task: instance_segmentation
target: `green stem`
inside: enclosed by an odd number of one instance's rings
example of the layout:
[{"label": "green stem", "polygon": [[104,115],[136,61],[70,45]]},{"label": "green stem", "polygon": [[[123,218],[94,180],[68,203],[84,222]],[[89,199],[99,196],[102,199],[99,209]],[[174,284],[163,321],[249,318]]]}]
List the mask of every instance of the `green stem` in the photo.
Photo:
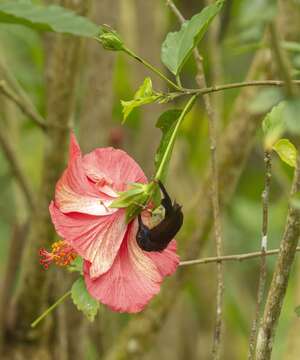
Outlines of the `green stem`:
[{"label": "green stem", "polygon": [[41,314],[35,321],[31,323],[31,327],[34,327],[42,320],[53,310],[69,296],[71,295],[71,290],[70,290],[62,296],[52,305]]},{"label": "green stem", "polygon": [[180,91],[184,91],[184,89],[165,76],[162,72],[155,67],[139,56],[127,48],[125,46],[122,50],[130,56],[138,61],[155,73],[169,84],[176,89]]},{"label": "green stem", "polygon": [[178,86],[182,88],[182,85],[179,73],[176,77],[176,81],[178,85]]},{"label": "green stem", "polygon": [[176,136],[180,127],[180,126],[186,115],[190,110],[193,105],[197,95],[193,95],[189,100],[183,110],[177,122],[169,142],[158,169],[154,178],[154,180],[160,180],[163,170],[167,162],[167,160],[173,148],[173,146],[175,142]]}]

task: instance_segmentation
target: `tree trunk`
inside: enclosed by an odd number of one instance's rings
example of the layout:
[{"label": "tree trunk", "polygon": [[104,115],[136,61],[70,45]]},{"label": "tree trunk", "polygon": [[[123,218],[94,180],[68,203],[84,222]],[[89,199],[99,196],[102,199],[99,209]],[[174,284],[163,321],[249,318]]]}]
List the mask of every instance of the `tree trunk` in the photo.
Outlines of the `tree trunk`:
[{"label": "tree trunk", "polygon": [[[48,319],[36,329],[30,329],[30,323],[48,306],[49,286],[53,279],[53,271],[46,272],[40,267],[38,259],[38,249],[42,247],[48,247],[54,238],[54,229],[49,216],[48,207],[54,193],[55,185],[65,165],[65,158],[72,116],[74,109],[75,98],[80,59],[81,40],[65,36],[56,36],[53,46],[49,66],[49,82],[47,88],[48,95],[47,108],[47,123],[48,129],[45,138],[45,149],[41,184],[38,194],[38,200],[36,208],[32,214],[28,240],[20,266],[20,278],[16,293],[10,307],[9,322],[6,339],[6,359],[51,359],[54,348],[50,343],[51,329],[56,325]],[[85,9],[84,1],[62,1],[63,6],[70,7],[74,10],[80,12]]]}]

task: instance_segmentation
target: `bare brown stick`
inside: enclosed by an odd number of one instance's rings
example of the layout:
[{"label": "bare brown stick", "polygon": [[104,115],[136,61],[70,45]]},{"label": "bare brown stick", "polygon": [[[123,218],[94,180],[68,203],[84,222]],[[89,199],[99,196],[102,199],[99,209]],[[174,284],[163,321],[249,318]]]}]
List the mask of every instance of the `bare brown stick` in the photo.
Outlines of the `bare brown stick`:
[{"label": "bare brown stick", "polygon": [[[216,245],[216,252],[218,257],[222,256],[223,249],[223,242],[221,224],[221,220],[219,200],[218,170],[217,139],[217,119],[211,104],[210,98],[208,94],[203,96],[206,109],[208,115],[209,125],[210,151],[211,151],[211,166],[212,180],[211,189],[212,205],[214,224],[214,230]],[[222,317],[223,295],[224,292],[223,267],[222,263],[217,263],[217,296],[216,319],[213,342],[212,357],[214,359],[220,359],[221,346],[222,326],[223,321]],[[196,60],[198,69],[197,82],[200,87],[202,82],[206,87],[206,82],[201,59],[196,53]]]},{"label": "bare brown stick", "polygon": [[23,101],[21,97],[18,96],[11,88],[7,86],[6,82],[4,80],[0,81],[0,90],[2,93],[4,95],[9,99],[15,103],[23,113],[27,116],[39,127],[43,130],[46,130],[46,126],[45,121],[41,115],[36,111],[33,110],[27,103]]},{"label": "bare brown stick", "polygon": [[[210,59],[214,59],[210,65],[210,80],[212,84],[219,84],[224,82],[224,71],[222,57],[222,52],[220,44],[220,37],[219,37],[221,25],[221,17],[217,16],[209,27],[207,42],[207,49],[208,55]],[[212,101],[218,121],[219,126],[220,128],[224,118],[224,98],[225,94],[222,92],[220,92],[211,96]],[[216,0],[205,0],[205,5],[209,5],[213,4]]]},{"label": "bare brown stick", "polygon": [[178,19],[181,22],[179,23],[183,23],[185,20],[185,19],[179,10],[175,5],[172,0],[166,0],[166,2],[167,6],[171,9],[174,14]]},{"label": "bare brown stick", "polygon": [[[180,266],[201,265],[210,263],[214,263],[232,261],[238,261],[238,262],[250,259],[256,258],[260,258],[262,257],[275,255],[279,253],[280,249],[272,249],[274,250],[269,250],[264,252],[260,251],[248,253],[231,255],[227,255],[219,257],[210,257],[199,259],[190,260],[182,261],[180,262]],[[300,251],[300,246],[296,248],[296,251]]]},{"label": "bare brown stick", "polygon": [[34,208],[34,195],[29,185],[27,178],[23,172],[20,161],[17,156],[7,137],[3,132],[2,128],[0,126],[0,146],[10,166],[11,170],[25,197],[27,204],[31,210]]},{"label": "bare brown stick", "polygon": [[[264,311],[262,323],[259,330],[256,349],[256,360],[266,360],[270,359],[276,330],[284,299],[288,283],[291,268],[295,255],[297,249],[297,245],[300,233],[300,210],[295,208],[290,205],[287,218],[286,225],[280,248],[278,257],[275,269],[269,291]],[[291,192],[291,196],[300,190],[300,156],[298,156],[294,179]]]},{"label": "bare brown stick", "polygon": [[[209,124],[210,152],[211,150],[211,172],[212,176],[211,189],[211,196],[214,225],[214,232],[216,244],[216,252],[218,257],[222,256],[223,241],[222,236],[221,221],[219,199],[218,170],[217,141],[217,117],[212,107],[210,96],[204,93],[203,97],[206,110],[208,116]],[[221,350],[222,322],[223,324],[222,314],[223,298],[224,290],[223,267],[222,262],[217,262],[217,291],[216,320],[213,340],[212,359],[219,359]],[[200,89],[203,87],[207,87],[202,58],[197,48],[194,48],[194,56],[197,68],[197,72],[196,81]],[[167,4],[177,17],[182,24],[185,20],[181,13],[174,4],[172,0],[168,0]]]},{"label": "bare brown stick", "polygon": [[[286,85],[285,81],[279,80],[251,80],[253,81],[249,81],[233,83],[220,85],[217,85],[200,89],[198,89],[187,91],[184,94],[178,93],[178,95],[187,95],[197,93],[201,95],[227,90],[244,87],[267,86],[274,86],[283,87]],[[300,85],[300,80],[292,80],[292,84],[295,85]]]},{"label": "bare brown stick", "polygon": [[[0,80],[6,81],[5,82],[10,89],[12,89],[13,93],[17,94],[17,95],[26,106],[27,107],[31,109],[31,112],[39,114],[35,106],[32,101],[28,95],[19,83],[12,71],[6,66],[4,62],[0,58]],[[41,117],[40,121],[44,120]]]},{"label": "bare brown stick", "polygon": [[248,360],[254,360],[255,356],[255,349],[259,322],[262,302],[264,296],[266,281],[267,270],[266,265],[267,238],[268,234],[268,228],[269,206],[269,198],[271,178],[271,154],[269,151],[265,151],[264,157],[265,167],[265,184],[264,189],[262,195],[262,215],[263,219],[262,224],[261,252],[260,270],[258,284],[256,303],[255,315],[253,321],[251,330],[249,347]]},{"label": "bare brown stick", "polygon": [[[167,93],[164,95],[169,95],[171,99],[175,99],[175,98],[183,96],[196,94],[203,95],[226,90],[237,89],[235,88],[252,87],[270,86],[282,87],[286,86],[286,82],[281,80],[252,80],[248,81],[218,85],[214,85],[209,87],[203,87],[200,89],[185,89],[181,92],[177,92]],[[300,84],[300,80],[291,80],[292,84],[299,86]]]}]

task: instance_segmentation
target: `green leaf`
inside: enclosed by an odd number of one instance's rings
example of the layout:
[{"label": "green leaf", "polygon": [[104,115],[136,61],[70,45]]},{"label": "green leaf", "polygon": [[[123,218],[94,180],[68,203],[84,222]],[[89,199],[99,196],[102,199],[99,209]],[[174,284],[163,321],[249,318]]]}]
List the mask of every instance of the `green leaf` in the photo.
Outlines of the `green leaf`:
[{"label": "green leaf", "polygon": [[80,312],[81,311],[82,311],[89,321],[93,322],[98,311],[100,306],[99,302],[92,297],[91,296],[87,291],[83,277],[79,277],[75,282],[72,287],[71,292],[71,297],[74,304]]},{"label": "green leaf", "polygon": [[197,14],[183,24],[178,32],[169,33],[162,45],[161,54],[162,63],[176,76],[179,74],[183,66],[191,54],[193,50],[198,44],[204,35],[210,23],[222,8],[224,1],[220,0],[206,7],[198,14]]},{"label": "green leaf", "polygon": [[282,100],[283,100],[283,95],[281,89],[275,88],[267,88],[260,91],[259,91],[257,95],[255,97],[251,102],[249,106],[249,109],[252,113],[257,114],[266,113],[264,112],[270,111],[271,108],[277,104]]},{"label": "green leaf", "polygon": [[150,195],[143,193],[132,203],[126,208],[126,222],[128,223],[138,216],[138,214],[142,211],[144,206],[146,206],[152,196],[153,195]]},{"label": "green leaf", "polygon": [[297,316],[300,317],[300,305],[298,306],[294,309],[294,310]]},{"label": "green leaf", "polygon": [[266,149],[271,149],[274,144],[280,137],[284,131],[285,130],[285,126],[283,116],[283,110],[285,106],[285,102],[280,102],[278,105],[274,106],[270,112],[266,115],[262,123],[262,126],[265,138],[264,139],[264,144]]},{"label": "green leaf", "polygon": [[127,118],[133,110],[133,109],[142,105],[148,104],[160,99],[161,95],[153,91],[151,78],[147,77],[137,91],[134,96],[133,100],[127,101],[122,101],[121,99],[121,103],[123,107],[123,123],[125,122]]},{"label": "green leaf", "polygon": [[286,41],[282,41],[281,44],[282,47],[286,50],[293,52],[300,52],[300,43],[298,42]]},{"label": "green leaf", "polygon": [[[156,152],[155,159],[155,171],[157,171],[160,165],[163,158],[165,152],[169,143],[177,122],[182,112],[182,109],[171,109],[163,113],[159,118],[155,126],[162,131],[162,137],[158,148]],[[164,183],[167,172],[168,164],[170,160],[172,151],[170,151],[167,161],[166,160],[167,165],[164,169],[163,173],[160,180]]]},{"label": "green leaf", "polygon": [[77,15],[73,12],[57,5],[45,6],[36,5],[28,2],[11,1],[3,3],[0,3],[0,23],[6,23],[24,25],[37,30],[49,31],[87,37],[94,37],[99,31],[99,27],[88,19]]},{"label": "green leaf", "polygon": [[143,187],[139,187],[141,188],[134,188],[127,191],[122,192],[119,197],[114,200],[110,205],[111,208],[125,208],[129,206],[133,202],[137,200],[138,198],[144,191]]},{"label": "green leaf", "polygon": [[297,151],[294,145],[287,139],[280,139],[274,144],[273,148],[277,153],[281,159],[282,160],[290,166],[295,167],[296,165]]},{"label": "green leaf", "polygon": [[[239,13],[239,17],[238,22],[240,27],[247,29],[251,28],[251,29],[263,26],[266,22],[270,22],[276,15],[277,11],[277,5],[275,1],[271,0],[265,0],[263,1],[259,0],[255,0],[250,2],[243,2],[241,10]],[[260,29],[256,29],[257,32]]]},{"label": "green leaf", "polygon": [[300,192],[296,192],[298,193],[293,194],[290,201],[291,205],[295,208],[300,209]]},{"label": "green leaf", "polygon": [[148,97],[152,95],[153,95],[153,91],[151,78],[147,77],[146,79],[145,77],[143,84],[140,86],[135,95],[134,98],[139,98]]},{"label": "green leaf", "polygon": [[298,99],[292,99],[287,101],[286,100],[286,105],[284,109],[283,114],[284,119],[287,129],[294,134],[300,135],[300,122],[299,118],[300,112],[300,100]]},{"label": "green leaf", "polygon": [[67,266],[68,271],[73,272],[78,272],[82,274],[83,272],[83,259],[79,256],[77,256],[68,267]]},{"label": "green leaf", "polygon": [[115,208],[126,208],[126,222],[128,223],[135,218],[150,201],[154,195],[155,191],[157,187],[157,183],[151,182],[147,184],[137,183],[132,183],[131,186],[133,187],[126,191],[119,193],[119,197],[113,201],[110,207]]}]

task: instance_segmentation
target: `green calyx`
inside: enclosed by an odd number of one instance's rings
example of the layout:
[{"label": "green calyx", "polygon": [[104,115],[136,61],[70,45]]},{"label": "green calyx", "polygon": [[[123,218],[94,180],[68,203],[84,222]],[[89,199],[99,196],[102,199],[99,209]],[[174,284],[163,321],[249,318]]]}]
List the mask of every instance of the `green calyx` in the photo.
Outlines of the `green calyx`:
[{"label": "green calyx", "polygon": [[116,51],[120,51],[124,50],[124,45],[122,40],[118,33],[114,30],[108,26],[103,26],[101,30],[101,32],[98,36],[97,39],[102,45],[104,49],[109,50]]},{"label": "green calyx", "polygon": [[129,222],[135,218],[147,205],[153,197],[156,189],[156,182],[151,182],[147,184],[135,183],[130,184],[129,190],[119,193],[119,197],[113,201],[110,207],[115,208],[126,208],[126,221]]}]

